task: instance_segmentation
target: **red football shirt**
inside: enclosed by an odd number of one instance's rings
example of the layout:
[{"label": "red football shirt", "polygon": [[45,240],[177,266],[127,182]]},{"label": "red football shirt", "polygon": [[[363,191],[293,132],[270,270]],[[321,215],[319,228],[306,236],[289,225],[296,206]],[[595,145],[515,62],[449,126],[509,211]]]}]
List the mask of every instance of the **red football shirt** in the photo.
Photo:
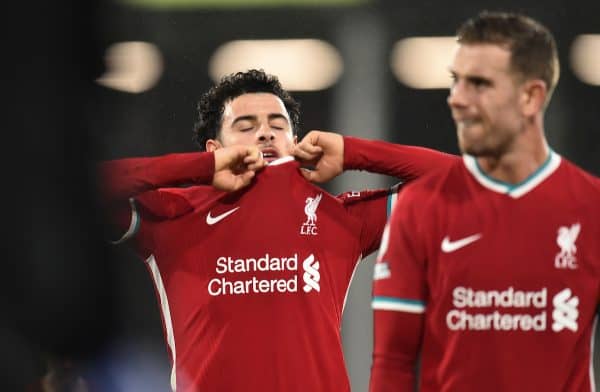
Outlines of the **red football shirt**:
[{"label": "red football shirt", "polygon": [[[592,367],[592,346],[600,289],[600,181],[551,151],[547,161],[525,181],[516,185],[505,184],[484,175],[473,157],[466,156],[433,175],[422,178],[405,187],[400,195],[384,237],[375,269],[373,308],[378,312],[398,311],[407,320],[414,320],[415,314],[423,314],[422,332],[411,332],[414,339],[421,338],[420,391],[594,391]],[[410,379],[402,373],[415,370],[395,365],[412,362],[402,358],[403,349],[398,347],[380,347],[376,351],[371,385],[373,390],[384,390],[383,386]],[[392,331],[382,325],[375,331],[387,336],[376,336],[376,340],[395,341],[389,335],[408,333],[400,330]],[[402,336],[399,341],[411,342]]]},{"label": "red football shirt", "polygon": [[126,237],[131,237],[138,252],[145,260],[152,275],[159,298],[167,341],[173,362],[172,385],[176,390],[229,391],[349,391],[349,383],[344,365],[340,331],[342,312],[349,284],[358,261],[377,248],[387,216],[388,191],[352,192],[337,198],[306,181],[299,172],[297,163],[290,157],[270,165],[258,173],[251,187],[235,193],[225,193],[208,186],[162,189],[143,193],[135,197],[133,218]]},{"label": "red football shirt", "polygon": [[[333,197],[305,180],[298,171],[298,164],[287,158],[272,164],[256,175],[253,185],[235,193],[224,193],[207,186],[163,188],[167,186],[212,182],[215,158],[209,153],[187,153],[151,158],[132,158],[102,163],[101,169],[106,180],[105,197],[115,208],[130,196],[134,196],[117,215],[125,234],[121,241],[129,240],[145,261],[154,280],[162,312],[165,334],[173,363],[172,386],[178,390],[311,391],[349,391],[349,384],[344,365],[340,333],[341,316],[349,284],[357,262],[377,248],[396,190],[352,192]],[[447,163],[448,155],[427,149],[344,137],[344,164],[346,169],[362,169],[376,171],[408,180],[414,179]],[[380,171],[381,160],[392,155],[396,157],[394,164]]]}]

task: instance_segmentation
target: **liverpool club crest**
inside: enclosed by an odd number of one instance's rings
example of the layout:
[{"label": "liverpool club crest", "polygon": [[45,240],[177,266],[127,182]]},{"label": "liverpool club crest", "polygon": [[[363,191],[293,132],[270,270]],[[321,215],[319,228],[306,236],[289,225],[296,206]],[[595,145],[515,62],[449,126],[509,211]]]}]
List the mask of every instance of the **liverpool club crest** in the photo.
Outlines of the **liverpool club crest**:
[{"label": "liverpool club crest", "polygon": [[316,212],[320,202],[322,198],[322,193],[314,197],[307,197],[305,203],[304,211],[306,215],[306,220],[301,227],[300,234],[305,235],[317,235],[317,216]]}]

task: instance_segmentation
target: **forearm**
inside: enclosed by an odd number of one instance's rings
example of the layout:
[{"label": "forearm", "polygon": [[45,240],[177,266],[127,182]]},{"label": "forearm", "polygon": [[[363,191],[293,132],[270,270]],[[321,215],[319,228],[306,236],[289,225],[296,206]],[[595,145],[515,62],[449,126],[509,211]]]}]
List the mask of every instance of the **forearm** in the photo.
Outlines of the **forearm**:
[{"label": "forearm", "polygon": [[422,315],[401,312],[381,310],[374,310],[374,338],[373,361],[369,388],[370,392],[405,391],[414,391],[416,378],[415,371],[421,336]]},{"label": "forearm", "polygon": [[458,158],[453,155],[444,153],[428,148],[395,144],[377,140],[368,140],[344,135],[344,170],[365,170],[371,172],[393,176],[406,181],[410,181],[438,168],[443,167]]},{"label": "forearm", "polygon": [[390,392],[407,391],[411,392],[415,390],[415,379],[414,370],[407,367],[402,360],[383,356],[374,352],[369,387],[369,392]]},{"label": "forearm", "polygon": [[162,187],[175,186],[188,183],[205,184],[211,184],[215,169],[214,153],[177,153],[158,157],[140,158],[128,158],[103,162],[99,164],[99,176],[101,180],[101,190],[106,201],[110,201],[126,199],[146,191]]}]

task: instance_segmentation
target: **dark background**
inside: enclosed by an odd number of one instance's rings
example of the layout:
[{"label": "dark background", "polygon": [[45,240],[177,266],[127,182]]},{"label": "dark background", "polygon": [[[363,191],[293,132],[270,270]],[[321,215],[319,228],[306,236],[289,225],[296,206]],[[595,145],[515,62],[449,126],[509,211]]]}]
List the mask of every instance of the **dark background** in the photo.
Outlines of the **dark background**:
[{"label": "dark background", "polygon": [[[9,355],[5,358],[14,383],[7,390],[17,390],[44,372],[43,354],[49,351],[76,358],[91,377],[98,379],[106,390],[168,391],[169,369],[154,288],[142,262],[127,249],[107,246],[103,240],[104,222],[97,205],[93,164],[98,160],[197,150],[191,139],[197,98],[214,82],[208,77],[208,61],[217,47],[233,39],[321,38],[338,48],[344,61],[344,72],[338,82],[324,91],[292,93],[302,104],[302,130],[321,129],[434,148],[457,154],[456,137],[446,103],[447,90],[416,90],[399,83],[390,71],[389,58],[393,43],[408,36],[450,36],[461,22],[484,9],[521,11],[543,22],[556,35],[561,63],[561,77],[546,117],[546,133],[553,149],[590,172],[600,176],[600,87],[587,85],[576,78],[569,65],[569,48],[577,34],[600,33],[600,1],[503,1],[465,1],[453,2],[431,1],[408,2],[380,0],[349,6],[324,6],[152,9],[114,2],[89,2],[84,7],[75,2],[31,7],[23,5],[9,16],[12,21],[3,31],[11,43],[4,50],[5,83],[11,93],[7,109],[9,130],[3,158],[3,191],[9,201],[3,238],[6,257],[2,300],[5,311],[0,338]],[[138,94],[125,93],[88,83],[103,73],[103,53],[111,44],[124,41],[146,41],[158,46],[164,59],[164,72],[154,88]],[[343,330],[346,359],[355,391],[366,390],[370,361],[370,258],[357,273],[346,307]],[[344,177],[324,187],[331,192],[392,184],[391,178]]]}]

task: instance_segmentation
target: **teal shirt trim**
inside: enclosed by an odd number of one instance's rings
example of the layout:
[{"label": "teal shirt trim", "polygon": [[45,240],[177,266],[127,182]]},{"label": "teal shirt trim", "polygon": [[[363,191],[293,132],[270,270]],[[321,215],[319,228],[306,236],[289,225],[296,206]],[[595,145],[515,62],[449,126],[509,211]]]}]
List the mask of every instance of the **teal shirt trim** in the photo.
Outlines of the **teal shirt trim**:
[{"label": "teal shirt trim", "polygon": [[544,162],[538,169],[522,181],[516,184],[511,184],[491,177],[484,172],[480,166],[476,158],[474,159],[476,167],[480,175],[484,177],[490,181],[496,184],[506,187],[509,193],[514,190],[526,184],[531,181],[535,178],[549,165],[552,158],[555,153],[554,151],[550,149],[547,159]]},{"label": "teal shirt trim", "polygon": [[374,296],[373,298],[373,302],[388,302],[401,304],[412,305],[425,306],[425,302],[417,300],[407,299],[383,296]]}]

